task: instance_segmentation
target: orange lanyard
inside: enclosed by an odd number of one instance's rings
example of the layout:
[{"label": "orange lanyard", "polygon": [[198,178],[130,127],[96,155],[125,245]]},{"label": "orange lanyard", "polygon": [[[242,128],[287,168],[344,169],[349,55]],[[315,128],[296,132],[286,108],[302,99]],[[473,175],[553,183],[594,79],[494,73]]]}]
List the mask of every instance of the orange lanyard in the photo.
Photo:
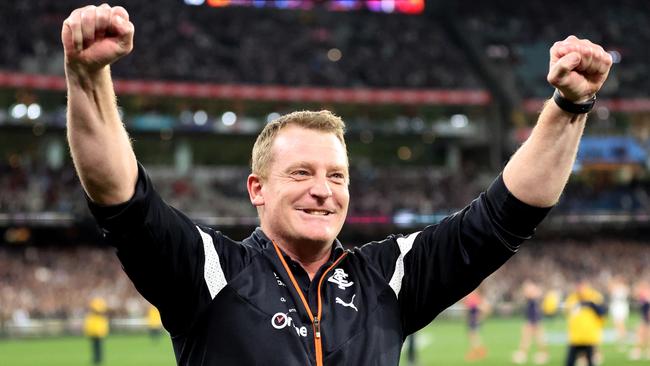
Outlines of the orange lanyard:
[{"label": "orange lanyard", "polygon": [[317,315],[314,316],[306,299],[284,258],[278,246],[273,241],[274,248],[300,298],[307,313],[312,323],[314,334],[316,361],[316,366],[322,366],[323,364],[322,345],[321,332],[320,333],[321,325],[322,306],[321,295],[321,288],[322,282],[328,272],[332,270],[347,254],[347,252],[345,252],[329,266],[321,276],[318,284],[317,299]]}]

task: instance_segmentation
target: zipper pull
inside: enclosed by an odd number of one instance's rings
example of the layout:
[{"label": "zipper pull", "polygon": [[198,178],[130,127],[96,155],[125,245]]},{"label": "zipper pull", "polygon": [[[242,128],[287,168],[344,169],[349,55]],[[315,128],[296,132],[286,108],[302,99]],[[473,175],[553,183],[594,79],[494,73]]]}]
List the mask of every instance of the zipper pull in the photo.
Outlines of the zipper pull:
[{"label": "zipper pull", "polygon": [[320,328],[320,322],[318,317],[315,317],[313,322],[315,331],[315,336],[316,338],[320,338],[321,337]]}]

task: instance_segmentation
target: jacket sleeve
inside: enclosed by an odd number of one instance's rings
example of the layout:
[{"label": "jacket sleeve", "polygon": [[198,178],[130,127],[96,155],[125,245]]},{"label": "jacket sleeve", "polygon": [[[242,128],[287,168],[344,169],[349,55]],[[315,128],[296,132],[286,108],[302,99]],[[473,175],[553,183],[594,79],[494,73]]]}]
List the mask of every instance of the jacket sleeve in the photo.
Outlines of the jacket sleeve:
[{"label": "jacket sleeve", "polygon": [[139,173],[134,196],[127,202],[114,206],[99,206],[88,200],[89,207],[109,244],[117,248],[117,254],[125,271],[137,289],[145,298],[159,309],[166,329],[173,335],[182,333],[189,328],[199,315],[226,284],[228,279],[241,268],[246,260],[247,254],[243,246],[231,241],[219,233],[207,228],[198,226],[182,213],[165,203],[155,190],[143,167],[138,165]]},{"label": "jacket sleeve", "polygon": [[522,242],[532,236],[536,227],[551,209],[532,207],[522,202],[509,193],[500,175],[486,191],[462,210],[423,230],[406,236],[398,235],[381,242],[367,245],[368,255],[383,273],[398,299],[405,336],[418,330],[430,323],[440,312],[459,300],[478,286],[480,282],[496,270],[517,251]]}]

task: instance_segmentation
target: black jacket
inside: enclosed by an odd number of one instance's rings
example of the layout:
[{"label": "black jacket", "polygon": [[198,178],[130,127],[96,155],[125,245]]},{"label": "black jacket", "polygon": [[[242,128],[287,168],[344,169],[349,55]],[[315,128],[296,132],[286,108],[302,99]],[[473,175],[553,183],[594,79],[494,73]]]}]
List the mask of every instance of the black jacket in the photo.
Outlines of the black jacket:
[{"label": "black jacket", "polygon": [[258,229],[243,241],[235,241],[208,227],[198,226],[182,213],[164,203],[154,189],[141,165],[135,196],[125,204],[108,207],[89,205],[110,243],[114,246],[126,272],[142,295],[160,310],[164,326],[171,334],[178,365],[185,365],[398,365],[404,337],[426,326],[439,313],[478,286],[482,280],[502,265],[532,233],[549,210],[531,207],[519,201],[508,192],[500,177],[469,206],[439,223],[407,236],[397,235],[347,251],[337,240],[334,244],[330,260],[310,281],[305,271],[284,254]]}]

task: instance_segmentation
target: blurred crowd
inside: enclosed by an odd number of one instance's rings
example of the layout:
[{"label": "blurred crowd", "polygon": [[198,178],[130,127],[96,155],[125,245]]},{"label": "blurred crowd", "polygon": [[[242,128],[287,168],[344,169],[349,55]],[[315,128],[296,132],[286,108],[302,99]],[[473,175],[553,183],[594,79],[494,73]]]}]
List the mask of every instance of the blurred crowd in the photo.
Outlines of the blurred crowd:
[{"label": "blurred crowd", "polygon": [[0,319],[26,326],[31,319],[45,318],[64,319],[83,316],[91,299],[97,297],[105,299],[113,314],[123,316],[131,314],[143,314],[146,308],[146,304],[123,272],[117,258],[111,249],[99,247],[76,246],[74,247],[52,247],[0,248]]},{"label": "blurred crowd", "polygon": [[589,213],[608,212],[635,213],[646,213],[650,211],[650,182],[646,179],[640,179],[634,178],[625,183],[602,183],[573,180],[566,186],[562,199],[556,210],[565,213]]},{"label": "blurred crowd", "polygon": [[[135,54],[116,64],[113,69],[117,78],[191,80],[221,83],[342,86],[350,87],[483,88],[481,79],[468,62],[468,58],[434,15],[391,15],[363,12],[292,11],[267,9],[191,7],[178,0],[163,0],[155,3],[116,1],[112,5],[125,5],[136,27]],[[488,60],[514,71],[522,96],[548,97],[548,85],[545,79],[548,47],[554,42],[572,33],[601,44],[625,67],[615,67],[601,95],[629,97],[641,95],[650,81],[647,63],[650,33],[645,26],[650,20],[647,4],[634,0],[619,0],[614,7],[608,0],[591,1],[587,4],[554,0],[530,4],[509,0],[491,0],[478,2],[459,2],[447,4],[449,11],[444,16],[452,19],[458,30]],[[59,37],[62,22],[75,7],[85,5],[88,1],[70,0],[63,1],[30,0],[0,3],[0,39],[3,45],[0,49],[0,69],[37,73],[62,74],[62,54]]]},{"label": "blurred crowd", "polygon": [[605,0],[597,0],[586,2],[570,2],[559,0],[539,2],[520,2],[509,0],[492,0],[477,2],[455,2],[451,3],[465,31],[482,49],[486,57],[506,68],[514,68],[518,79],[517,84],[523,97],[549,97],[546,75],[549,47],[555,42],[572,34],[602,45],[620,65],[615,65],[604,87],[599,94],[603,96],[631,97],[648,96],[645,92],[650,81],[650,72],[647,61],[650,57],[650,51],[646,45],[650,42],[650,30],[645,26],[650,20],[650,9],[647,3],[634,0],[622,0],[615,3]]},{"label": "blurred crowd", "polygon": [[[384,217],[393,217],[400,214],[431,215],[453,212],[465,206],[489,184],[493,177],[462,171],[454,172],[444,168],[434,168],[423,166],[387,166],[383,167],[365,165],[351,167],[350,203],[349,216]],[[193,168],[189,174],[180,174],[171,166],[148,166],[147,170],[160,194],[168,203],[195,218],[203,217],[256,218],[256,211],[250,203],[245,184],[250,168],[243,166],[206,166]],[[66,165],[59,169],[50,169],[36,162],[28,162],[15,165],[0,162],[0,214],[18,215],[50,212],[70,215],[74,219],[83,219],[89,216],[81,186],[72,167]],[[569,185],[558,206],[552,213],[579,214],[601,212],[634,214],[650,211],[650,184],[645,180],[634,180],[624,184],[595,185],[575,179]]]},{"label": "blurred crowd", "polygon": [[[438,24],[422,16],[391,15],[356,12],[349,13],[318,11],[308,12],[266,9],[191,7],[178,0],[163,0],[155,3],[114,1],[111,5],[125,5],[135,26],[135,54],[114,65],[114,76],[121,78],[181,80],[197,80],[206,82],[259,84],[388,87],[441,88],[479,88],[480,84],[461,52],[447,38]],[[0,48],[0,69],[15,70],[33,73],[62,73],[62,54],[59,37],[62,22],[75,7],[88,2],[72,0],[62,1],[30,0],[0,5],[0,17],[3,30],[0,34],[4,46]]]},{"label": "blurred crowd", "polygon": [[608,239],[593,237],[589,239],[546,241],[533,240],[525,244],[516,255],[501,268],[485,281],[485,289],[484,293],[491,303],[507,302],[520,303],[524,301],[521,291],[521,284],[527,280],[535,282],[546,292],[554,290],[566,295],[571,292],[576,283],[582,280],[590,282],[603,294],[607,293],[610,281],[615,277],[621,277],[629,287],[633,287],[638,281],[650,281],[650,251],[647,242],[622,239]]},{"label": "blurred crowd", "polygon": [[[146,312],[147,304],[136,291],[122,270],[112,248],[94,246],[50,247],[27,246],[23,247],[0,247],[0,320],[13,324],[41,318],[54,318],[65,319],[83,315],[91,298],[100,297],[106,300],[110,315],[115,316],[141,316]],[[546,241],[534,240],[525,244],[516,255],[482,285],[483,291],[488,301],[497,307],[501,304],[514,304],[515,308],[522,306],[521,284],[526,280],[533,280],[545,291],[554,290],[566,296],[578,280],[587,279],[605,294],[609,281],[615,276],[622,277],[631,288],[639,280],[650,280],[650,253],[647,243],[613,239],[596,239],[591,241],[562,240]]]},{"label": "blurred crowd", "polygon": [[0,163],[0,213],[11,214],[53,212],[80,215],[85,211],[84,194],[75,172],[71,166],[55,169],[47,168],[44,164],[32,163],[24,164],[11,159],[6,162]]}]

